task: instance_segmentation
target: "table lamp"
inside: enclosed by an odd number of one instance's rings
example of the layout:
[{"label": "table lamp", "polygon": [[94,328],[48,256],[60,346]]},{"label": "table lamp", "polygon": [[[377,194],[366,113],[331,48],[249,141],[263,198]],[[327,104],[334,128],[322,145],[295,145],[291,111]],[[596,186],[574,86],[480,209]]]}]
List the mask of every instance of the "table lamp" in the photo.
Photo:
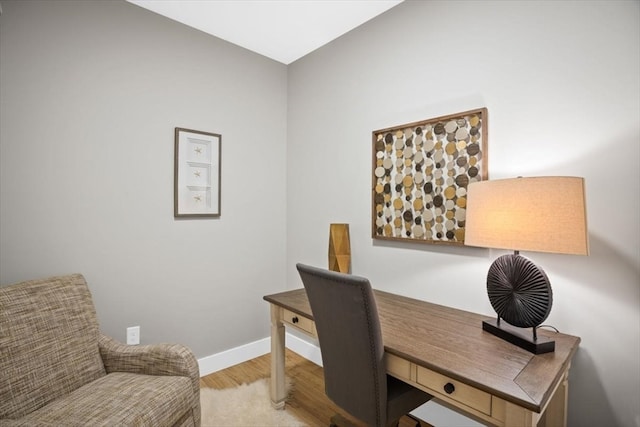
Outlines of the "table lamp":
[{"label": "table lamp", "polygon": [[[490,302],[497,314],[497,319],[483,322],[484,330],[536,354],[555,351],[555,342],[545,337],[538,337],[536,330],[549,315],[552,304],[552,292],[549,280],[544,271],[530,260],[520,255],[519,250],[567,254],[588,255],[589,251],[585,202],[584,179],[577,177],[523,177],[518,178],[475,182],[468,186],[464,245],[515,250],[513,254],[504,255],[496,259],[490,268],[487,277],[487,289]],[[526,330],[520,328],[533,328],[529,335]]]}]

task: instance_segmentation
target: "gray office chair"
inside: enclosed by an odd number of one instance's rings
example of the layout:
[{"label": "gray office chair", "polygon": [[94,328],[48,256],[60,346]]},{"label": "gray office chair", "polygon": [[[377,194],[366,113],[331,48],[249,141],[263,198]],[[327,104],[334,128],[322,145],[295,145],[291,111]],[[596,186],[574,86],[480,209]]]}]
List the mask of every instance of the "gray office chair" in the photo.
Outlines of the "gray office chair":
[{"label": "gray office chair", "polygon": [[[383,343],[375,298],[369,281],[365,278],[321,269],[297,263],[297,267],[307,293],[317,330],[324,368],[325,388],[326,395],[336,404],[351,415],[370,426],[383,427],[397,425],[400,418],[432,398],[430,395],[386,374]],[[339,417],[331,419],[331,426],[339,424]]]}]

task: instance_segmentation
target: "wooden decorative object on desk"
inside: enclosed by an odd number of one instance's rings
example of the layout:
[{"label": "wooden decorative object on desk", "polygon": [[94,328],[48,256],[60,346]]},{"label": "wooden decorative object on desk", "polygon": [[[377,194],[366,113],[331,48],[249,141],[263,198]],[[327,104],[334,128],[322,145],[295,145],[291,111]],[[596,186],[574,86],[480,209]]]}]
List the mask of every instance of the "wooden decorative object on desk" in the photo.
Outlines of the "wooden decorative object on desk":
[{"label": "wooden decorative object on desk", "polygon": [[330,232],[328,258],[329,258],[329,270],[345,273],[351,273],[351,254],[350,249],[349,224],[330,224]]}]

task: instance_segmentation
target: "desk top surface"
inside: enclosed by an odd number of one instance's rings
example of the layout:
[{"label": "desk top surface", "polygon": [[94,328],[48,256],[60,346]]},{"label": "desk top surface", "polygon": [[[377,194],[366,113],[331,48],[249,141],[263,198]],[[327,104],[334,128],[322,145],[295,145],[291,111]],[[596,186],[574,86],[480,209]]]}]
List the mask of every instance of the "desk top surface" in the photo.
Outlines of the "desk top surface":
[{"label": "desk top surface", "polygon": [[[567,369],[580,341],[579,337],[538,329],[538,334],[548,336],[555,341],[555,352],[538,355],[528,352],[482,330],[482,322],[490,317],[376,290],[374,290],[380,319],[385,351],[422,366],[536,412],[541,412],[553,391],[553,387]],[[263,297],[266,301],[313,320],[305,289],[297,289]]]}]

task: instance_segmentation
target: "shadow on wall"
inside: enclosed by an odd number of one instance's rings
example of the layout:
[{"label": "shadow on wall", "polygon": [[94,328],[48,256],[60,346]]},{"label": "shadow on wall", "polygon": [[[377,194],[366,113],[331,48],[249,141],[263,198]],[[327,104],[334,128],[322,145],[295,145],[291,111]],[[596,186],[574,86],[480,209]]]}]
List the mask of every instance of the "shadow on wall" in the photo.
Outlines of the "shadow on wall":
[{"label": "shadow on wall", "polygon": [[638,326],[638,311],[640,307],[640,264],[638,242],[639,236],[637,213],[640,208],[637,196],[640,179],[638,164],[638,144],[640,131],[635,124],[617,133],[610,133],[584,147],[575,146],[575,157],[565,158],[558,164],[545,164],[543,168],[523,172],[529,176],[560,175],[585,176],[586,182],[590,253],[588,257],[535,253],[535,261],[559,280],[563,275],[574,287],[569,304],[573,306],[567,314],[575,331],[583,340],[573,361],[569,394],[569,421],[572,426],[595,425],[640,426],[640,385]]},{"label": "shadow on wall", "polygon": [[562,276],[570,277],[573,282],[581,284],[586,292],[595,293],[602,293],[605,298],[623,306],[637,311],[640,298],[640,271],[635,263],[607,241],[594,233],[589,234],[590,252],[589,256],[579,256],[538,253],[524,254],[531,258],[546,270],[553,271],[553,275],[557,277]]},{"label": "shadow on wall", "polygon": [[574,330],[565,332],[580,334],[582,341],[572,363],[570,374],[569,399],[570,425],[580,426],[585,425],[630,426],[636,424],[639,417],[637,404],[638,388],[638,347],[637,326],[632,324],[637,312],[640,295],[638,271],[636,266],[603,239],[590,234],[591,253],[588,257],[570,256],[559,256],[552,254],[536,254],[536,260],[558,279],[566,275],[577,288],[565,293],[565,298],[571,291],[571,302],[565,301],[565,306],[574,305],[571,315]]},{"label": "shadow on wall", "polygon": [[[489,259],[489,253],[490,249],[459,245],[419,242],[413,241],[409,239],[399,240],[393,240],[375,239],[371,239],[373,247],[381,247],[402,250],[420,251],[433,253],[469,257],[474,257],[484,259]],[[456,259],[451,259],[451,263],[455,264],[460,261]]]},{"label": "shadow on wall", "polygon": [[610,135],[603,139],[591,142],[589,149],[581,152],[579,147],[575,149],[575,155],[555,164],[549,163],[540,168],[532,168],[521,173],[525,176],[541,176],[556,175],[581,176],[585,178],[587,213],[587,222],[590,233],[590,242],[593,250],[595,225],[604,241],[608,236],[609,242],[618,242],[621,247],[615,247],[609,244],[607,250],[612,251],[608,255],[623,258],[622,262],[635,270],[636,276],[640,276],[640,263],[638,242],[640,230],[638,226],[637,213],[640,209],[640,201],[637,196],[640,189],[640,170],[638,166],[640,129],[629,129],[625,132]]},{"label": "shadow on wall", "polygon": [[[608,426],[625,425],[620,423],[613,424],[616,416],[607,396],[606,390],[600,378],[597,367],[587,350],[579,347],[573,359],[569,377],[569,401],[568,405],[570,412],[572,408],[580,408],[580,419],[576,421],[574,416],[569,417],[570,425],[580,426],[584,425],[601,426]],[[586,420],[587,424],[583,424]]]}]

